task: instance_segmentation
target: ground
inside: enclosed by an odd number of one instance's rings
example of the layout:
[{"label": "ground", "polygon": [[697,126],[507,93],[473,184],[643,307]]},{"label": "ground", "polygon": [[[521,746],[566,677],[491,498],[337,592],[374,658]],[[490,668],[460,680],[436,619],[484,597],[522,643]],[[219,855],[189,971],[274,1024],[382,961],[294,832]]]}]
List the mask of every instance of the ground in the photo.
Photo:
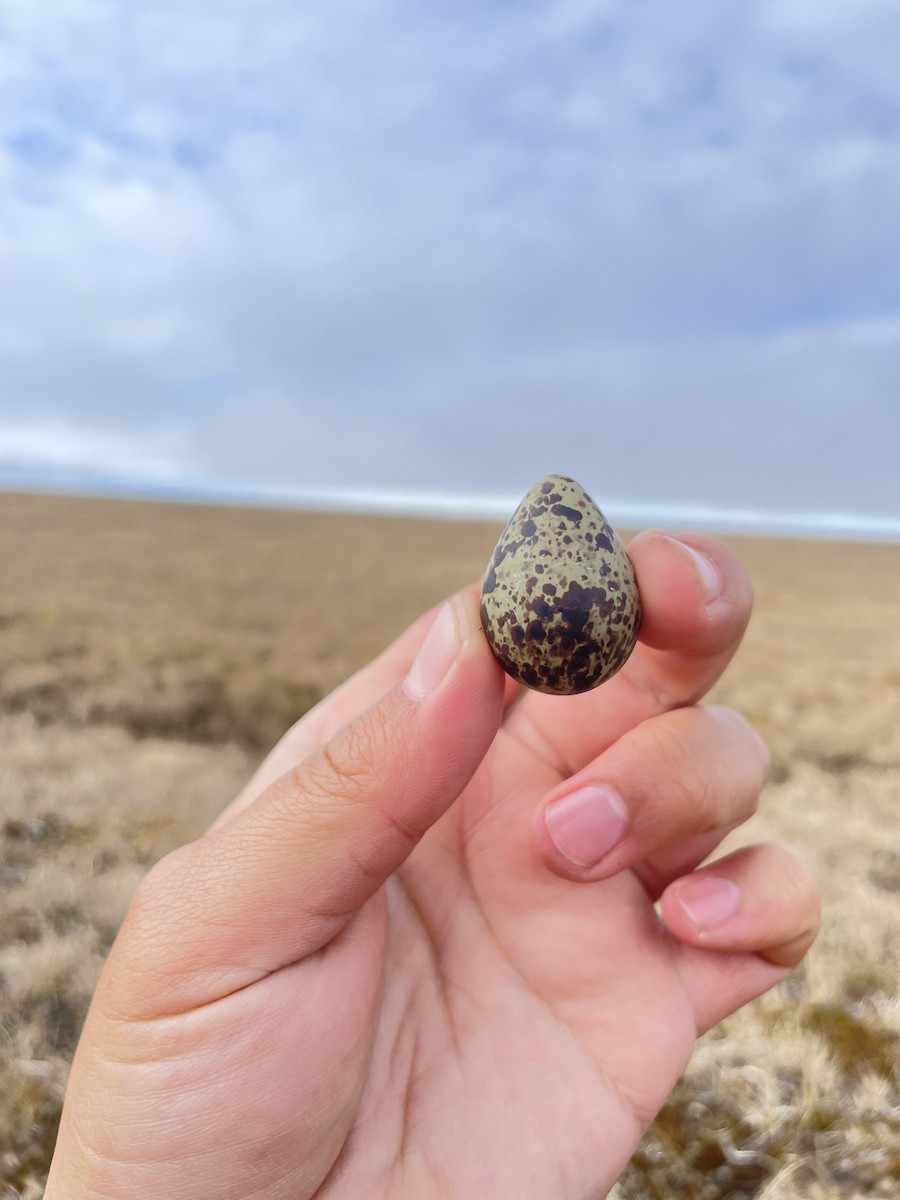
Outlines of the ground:
[{"label": "ground", "polygon": [[[171,847],[197,835],[238,789],[269,745],[308,706],[377,651],[421,610],[483,570],[500,528],[489,524],[380,519],[225,508],[0,495],[0,992],[0,1199],[41,1196],[69,1062],[94,981],[132,891],[148,866]],[[734,538],[758,591],[757,610],[741,653],[714,696],[749,715],[772,746],[774,766],[760,814],[738,840],[788,838],[809,857],[820,877],[826,903],[823,933],[807,962],[784,985],[733,1017],[701,1042],[691,1066],[619,1185],[619,1200],[839,1200],[900,1193],[900,820],[900,546]]]}]

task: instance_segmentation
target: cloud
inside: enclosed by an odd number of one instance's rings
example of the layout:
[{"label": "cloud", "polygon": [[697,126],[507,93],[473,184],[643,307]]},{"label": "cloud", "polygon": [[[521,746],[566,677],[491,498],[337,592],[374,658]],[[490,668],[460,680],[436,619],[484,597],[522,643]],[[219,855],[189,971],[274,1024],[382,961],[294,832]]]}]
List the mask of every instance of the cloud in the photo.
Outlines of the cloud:
[{"label": "cloud", "polygon": [[143,481],[161,484],[176,482],[183,473],[185,465],[180,430],[159,431],[149,440],[136,434],[129,435],[104,428],[84,428],[60,418],[45,420],[28,419],[0,427],[0,463],[14,476],[28,476],[37,464],[44,467],[50,481],[73,474],[86,477],[92,473],[124,483],[136,476]]},{"label": "cloud", "polygon": [[0,0],[0,433],[50,469],[67,437],[78,462],[109,461],[111,444],[135,474],[148,470],[311,483],[514,488],[548,466],[600,472],[617,494],[650,499],[900,510],[886,448],[899,431],[894,385],[900,354],[900,255],[893,229],[900,204],[900,90],[894,60],[900,10],[874,0],[722,6],[709,0],[631,5],[622,0],[425,7],[401,0],[163,2],[139,7],[116,0],[62,0],[52,6]]}]

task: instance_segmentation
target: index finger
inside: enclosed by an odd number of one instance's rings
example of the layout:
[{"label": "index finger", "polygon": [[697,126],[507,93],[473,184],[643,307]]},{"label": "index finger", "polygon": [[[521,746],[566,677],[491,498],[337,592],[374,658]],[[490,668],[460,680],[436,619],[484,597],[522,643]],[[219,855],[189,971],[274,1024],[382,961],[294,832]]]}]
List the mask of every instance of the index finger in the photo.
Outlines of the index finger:
[{"label": "index finger", "polygon": [[562,698],[528,691],[507,716],[505,726],[510,733],[537,748],[564,777],[580,770],[636,725],[657,714],[698,701],[720,676],[736,651],[752,609],[752,584],[737,555],[718,539],[698,534],[672,536],[653,530],[640,533],[628,546],[641,597],[643,620],[638,644],[624,667],[610,680],[591,692]]}]

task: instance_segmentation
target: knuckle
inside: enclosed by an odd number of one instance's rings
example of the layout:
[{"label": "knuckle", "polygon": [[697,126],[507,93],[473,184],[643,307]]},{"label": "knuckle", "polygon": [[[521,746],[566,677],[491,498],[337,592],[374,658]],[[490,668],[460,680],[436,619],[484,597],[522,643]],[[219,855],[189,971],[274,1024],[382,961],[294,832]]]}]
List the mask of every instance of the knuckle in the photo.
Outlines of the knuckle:
[{"label": "knuckle", "polygon": [[173,895],[178,895],[185,872],[185,862],[187,847],[183,846],[168,853],[154,864],[139,883],[128,908],[126,921],[133,926],[143,927],[160,920],[160,914],[165,912]]},{"label": "knuckle", "polygon": [[334,738],[292,772],[288,787],[295,794],[300,789],[307,800],[317,799],[328,807],[338,804],[354,806],[370,797],[388,768],[392,780],[398,782],[404,767],[404,739],[396,736],[390,716],[381,706],[376,706],[339,732]]},{"label": "knuckle", "polygon": [[189,843],[170,852],[153,865],[137,886],[124,917],[115,944],[116,957],[125,962],[152,963],[161,954],[165,956],[174,930],[184,918],[186,909],[196,897],[196,872],[193,862],[195,843]]},{"label": "knuckle", "polygon": [[325,800],[350,800],[367,790],[371,777],[370,756],[367,749],[367,740],[358,733],[345,730],[340,736],[324,746],[299,769],[293,782],[307,794],[313,793]]},{"label": "knuckle", "polygon": [[[680,730],[673,722],[664,721],[650,722],[645,729],[645,738],[640,760],[634,763],[631,775],[634,782],[632,791],[645,790],[646,785],[637,782],[642,776],[656,782],[656,789],[664,794],[666,807],[689,818],[692,829],[701,832],[717,828],[721,822],[718,794],[705,767],[703,757],[697,754],[688,740],[683,738]],[[651,770],[647,769],[648,762],[653,764]]]},{"label": "knuckle", "polygon": [[811,866],[804,856],[792,846],[781,842],[761,843],[761,851],[773,860],[773,874],[770,878],[777,881],[779,904],[788,924],[793,923],[789,945],[802,948],[797,956],[798,960],[817,936],[821,920],[821,898],[817,878]]},{"label": "knuckle", "polygon": [[769,948],[760,952],[762,958],[776,966],[790,970],[797,966],[804,957],[814,942],[818,932],[818,925],[809,928],[797,936],[774,947]]},{"label": "knuckle", "polygon": [[820,905],[818,880],[812,867],[806,858],[791,845],[783,843],[770,843],[776,847],[785,861],[783,872],[785,879],[789,880],[798,900],[804,900],[813,904],[818,912]]},{"label": "knuckle", "polygon": [[759,789],[763,787],[768,777],[771,766],[771,755],[768,745],[749,720],[737,710],[726,706],[708,705],[705,712],[714,717],[722,725],[729,730],[744,758],[752,760],[755,768]]}]

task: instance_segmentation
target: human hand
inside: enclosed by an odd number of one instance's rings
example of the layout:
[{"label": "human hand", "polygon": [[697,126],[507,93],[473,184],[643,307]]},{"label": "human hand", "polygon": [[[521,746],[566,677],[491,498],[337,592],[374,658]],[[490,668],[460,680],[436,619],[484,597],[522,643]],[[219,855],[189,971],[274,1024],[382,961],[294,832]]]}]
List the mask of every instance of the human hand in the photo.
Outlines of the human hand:
[{"label": "human hand", "polygon": [[[481,633],[474,589],[421,619],[381,656],[300,721],[206,835],[162,859],[141,884],[97,987],[72,1072],[46,1200],[212,1199],[423,1200],[587,1200],[607,1193],[685,1066],[697,1035],[789,973],[815,936],[819,902],[809,871],[792,850],[773,844],[746,848],[697,870],[728,832],[752,814],[767,770],[767,753],[744,719],[719,707],[695,707],[732,657],[750,614],[751,587],[734,554],[713,539],[693,535],[683,543],[651,531],[630,545],[645,610],[641,641],[623,671],[597,691],[568,699],[522,692],[500,672]],[[583,809],[561,799],[593,785]]]}]

